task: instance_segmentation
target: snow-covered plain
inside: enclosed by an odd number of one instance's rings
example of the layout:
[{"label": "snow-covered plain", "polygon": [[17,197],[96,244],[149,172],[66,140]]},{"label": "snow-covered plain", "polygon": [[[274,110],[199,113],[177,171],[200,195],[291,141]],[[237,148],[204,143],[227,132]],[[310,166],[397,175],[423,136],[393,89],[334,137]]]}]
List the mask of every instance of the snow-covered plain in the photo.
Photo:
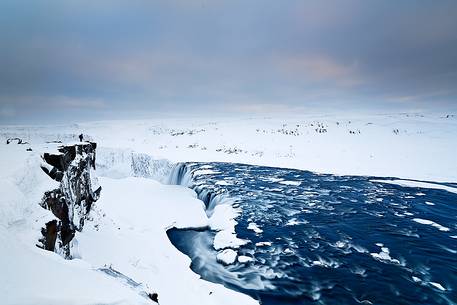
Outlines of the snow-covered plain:
[{"label": "snow-covered plain", "polygon": [[[254,299],[203,280],[189,269],[190,260],[171,245],[166,234],[166,229],[209,226],[225,228],[233,225],[231,220],[215,211],[213,217],[208,218],[194,192],[181,186],[164,185],[171,170],[171,162],[184,161],[224,161],[303,169],[325,173],[396,177],[434,182],[457,182],[457,117],[451,114],[422,114],[348,115],[310,115],[279,117],[188,119],[156,119],[136,121],[106,121],[57,126],[0,126],[0,194],[0,240],[3,246],[0,255],[0,293],[6,297],[1,302],[5,304],[149,304],[151,301],[142,296],[139,291],[158,292],[160,304],[257,304]],[[38,205],[44,191],[56,188],[55,184],[39,167],[41,153],[55,149],[58,144],[45,143],[51,141],[73,142],[79,133],[98,143],[97,164],[103,193],[91,213],[92,220],[87,222],[82,233],[78,234],[73,244],[77,259],[68,262],[56,254],[38,249],[35,245],[40,236],[40,229],[53,215]],[[98,269],[111,268],[140,284],[139,288],[134,288]],[[146,154],[138,159],[149,163],[148,172],[134,173],[131,152]],[[5,144],[7,138],[18,137],[30,143],[25,145]],[[236,258],[229,250],[219,260],[227,262]],[[219,234],[222,243],[227,230]],[[386,255],[381,248],[380,258]],[[34,151],[25,151],[29,146]],[[294,181],[283,181],[285,185]]]},{"label": "snow-covered plain", "polygon": [[300,116],[248,118],[242,119],[228,118],[216,119],[165,119],[146,121],[128,121],[104,122],[81,124],[77,126],[78,130],[91,135],[104,146],[115,147],[128,147],[134,150],[174,161],[223,161],[292,168],[343,175],[352,174],[356,175],[387,176],[411,179],[437,181],[457,181],[457,115],[436,114],[336,115],[304,115]]},{"label": "snow-covered plain", "polygon": [[457,164],[455,155],[457,150],[457,114],[437,113],[365,114],[299,115],[234,118],[166,118],[130,121],[105,121],[58,126],[14,126],[1,128],[0,135],[5,139],[12,136],[22,136],[26,141],[39,137],[44,140],[76,140],[76,134],[83,133],[88,135],[103,147],[124,148],[149,154],[158,159],[162,158],[174,161],[223,161],[302,169],[325,173],[399,177],[397,178],[437,181],[457,181]]}]

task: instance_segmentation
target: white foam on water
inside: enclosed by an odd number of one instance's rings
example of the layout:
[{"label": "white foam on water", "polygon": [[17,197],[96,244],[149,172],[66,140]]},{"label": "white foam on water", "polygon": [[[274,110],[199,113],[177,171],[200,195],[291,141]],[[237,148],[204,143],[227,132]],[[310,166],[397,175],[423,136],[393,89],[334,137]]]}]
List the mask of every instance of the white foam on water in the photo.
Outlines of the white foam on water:
[{"label": "white foam on water", "polygon": [[362,277],[366,277],[367,276],[366,271],[367,270],[359,266],[354,266],[356,267],[351,267],[351,272]]},{"label": "white foam on water", "polygon": [[293,226],[301,224],[305,224],[309,223],[308,221],[304,220],[298,220],[295,218],[291,218],[293,219],[288,220],[286,224],[284,225],[287,226]]},{"label": "white foam on water", "polygon": [[318,266],[328,268],[338,268],[340,265],[340,263],[335,260],[331,259],[325,259],[321,257],[318,256],[318,259],[311,262],[313,266]]},{"label": "white foam on water", "polygon": [[192,172],[193,176],[204,175],[218,174],[221,173],[210,169],[202,169],[200,170],[196,170]]},{"label": "white foam on water", "polygon": [[288,254],[293,254],[294,252],[292,249],[288,248],[286,248],[283,252],[283,253]]},{"label": "white foam on water", "polygon": [[445,289],[440,283],[434,282],[429,282],[429,284],[438,289],[442,291],[446,291],[446,287]]},{"label": "white foam on water", "polygon": [[226,186],[232,185],[232,183],[230,183],[225,180],[221,180],[219,182],[218,180],[215,184],[217,185]]},{"label": "white foam on water", "polygon": [[446,231],[450,231],[450,229],[439,224],[433,221],[425,219],[417,218],[413,218],[412,220],[418,223],[425,225],[430,225],[436,228],[441,231],[448,232]]},{"label": "white foam on water", "polygon": [[214,167],[211,165],[203,165],[199,167],[202,169],[210,169]]},{"label": "white foam on water", "polygon": [[273,182],[273,183],[282,181],[285,179],[281,178],[269,177],[264,177],[264,179],[262,180],[266,181]]},{"label": "white foam on water", "polygon": [[363,247],[359,245],[353,244],[349,244],[349,248],[353,248],[354,249],[359,253],[368,253],[369,251]]},{"label": "white foam on water", "polygon": [[377,243],[376,245],[380,247],[381,247],[381,252],[377,253],[370,253],[371,256],[375,259],[383,262],[387,262],[396,264],[400,265],[400,261],[391,257],[389,248],[384,246],[382,243]]},{"label": "white foam on water", "polygon": [[344,248],[346,246],[346,242],[342,241],[338,241],[335,243],[335,247],[340,248]]},{"label": "white foam on water", "polygon": [[285,185],[297,186],[301,185],[301,182],[299,181],[281,181],[278,183]]},{"label": "white foam on water", "polygon": [[277,192],[281,192],[284,190],[280,188],[265,188],[265,191]]},{"label": "white foam on water", "polygon": [[[452,193],[456,193],[457,195],[457,188],[444,185],[435,183],[426,182],[414,181],[398,179],[390,180],[373,179],[369,181],[377,183],[383,183],[399,185],[405,187],[413,187],[418,188],[435,189],[444,190]],[[407,196],[404,198],[415,198],[412,196]]]},{"label": "white foam on water", "polygon": [[425,204],[432,206],[436,205],[432,202],[426,201]]},{"label": "white foam on water", "polygon": [[457,250],[452,249],[440,244],[438,244],[438,246],[446,251],[447,251],[453,254],[457,254]]}]

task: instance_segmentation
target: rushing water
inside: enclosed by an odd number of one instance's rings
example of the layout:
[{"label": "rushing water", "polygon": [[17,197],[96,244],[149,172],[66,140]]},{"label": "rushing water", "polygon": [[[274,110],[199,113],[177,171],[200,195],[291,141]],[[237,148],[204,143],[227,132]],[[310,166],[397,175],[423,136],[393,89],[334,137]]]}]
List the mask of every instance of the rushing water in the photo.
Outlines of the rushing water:
[{"label": "rushing water", "polygon": [[406,187],[374,181],[373,177],[321,175],[305,171],[225,163],[194,163],[183,165],[179,168],[174,179],[195,189],[208,207],[221,193],[232,198],[234,207],[240,210],[237,220],[236,231],[238,237],[250,241],[238,249],[238,256],[247,260],[226,266],[216,262],[217,251],[213,247],[214,231],[170,230],[169,237],[176,247],[192,258],[191,268],[207,280],[224,284],[228,287],[251,295],[266,304],[457,304],[457,195],[443,190]]}]

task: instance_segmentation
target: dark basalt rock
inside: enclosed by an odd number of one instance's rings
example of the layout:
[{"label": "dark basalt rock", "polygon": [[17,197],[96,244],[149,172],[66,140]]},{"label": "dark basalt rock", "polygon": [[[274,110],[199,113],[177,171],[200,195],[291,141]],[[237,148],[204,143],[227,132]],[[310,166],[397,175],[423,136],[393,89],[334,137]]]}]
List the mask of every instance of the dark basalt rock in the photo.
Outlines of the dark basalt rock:
[{"label": "dark basalt rock", "polygon": [[67,258],[71,258],[71,254],[70,243],[77,231],[82,231],[84,222],[87,218],[93,204],[100,196],[101,188],[95,183],[96,178],[92,176],[93,174],[91,170],[95,168],[95,155],[96,143],[86,142],[59,147],[57,154],[44,153],[43,160],[53,167],[50,169],[44,166],[41,167],[46,174],[53,179],[61,183],[58,189],[45,192],[40,205],[44,208],[50,210],[58,220],[52,221],[46,224],[46,228],[42,228],[42,238],[39,246],[46,250],[59,252]]},{"label": "dark basalt rock", "polygon": [[46,162],[47,163],[52,166],[56,169],[60,171],[64,171],[65,165],[64,158],[63,154],[56,154],[44,153],[43,156],[43,158]]},{"label": "dark basalt rock", "polygon": [[14,141],[16,141],[18,145],[19,144],[28,144],[28,142],[22,140],[22,139],[16,137],[14,138],[8,138],[6,142],[6,144],[9,144],[13,142]]},{"label": "dark basalt rock", "polygon": [[153,302],[158,303],[159,303],[158,298],[158,294],[156,293],[148,293],[148,296]]},{"label": "dark basalt rock", "polygon": [[46,227],[42,228],[41,232],[43,236],[44,237],[38,241],[41,243],[43,249],[50,251],[54,251],[56,239],[57,239],[58,225],[57,220],[53,220],[47,223],[46,222]]}]

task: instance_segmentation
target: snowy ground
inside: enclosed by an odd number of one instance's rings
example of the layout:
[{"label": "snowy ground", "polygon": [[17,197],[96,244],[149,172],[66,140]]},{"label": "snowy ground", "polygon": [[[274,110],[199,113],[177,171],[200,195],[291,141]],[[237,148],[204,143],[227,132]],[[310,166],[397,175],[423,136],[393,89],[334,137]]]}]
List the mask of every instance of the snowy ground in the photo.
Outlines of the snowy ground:
[{"label": "snowy ground", "polygon": [[51,217],[51,213],[38,206],[44,191],[57,187],[40,168],[40,152],[52,149],[54,145],[35,144],[33,152],[26,152],[24,145],[2,144],[0,150],[2,170],[0,174],[0,240],[2,247],[0,254],[0,292],[3,304],[153,304],[141,294],[145,292],[158,292],[160,304],[258,304],[247,296],[202,280],[189,269],[190,259],[178,251],[169,241],[165,231],[169,228],[202,227],[208,226],[208,220],[202,206],[203,202],[197,199],[194,192],[182,186],[164,185],[151,179],[129,177],[120,179],[100,178],[103,194],[91,213],[91,219],[73,241],[72,253],[76,259],[68,261],[57,255],[40,249],[35,246],[40,236],[40,229]]},{"label": "snowy ground", "polygon": [[104,146],[117,147],[125,147],[175,161],[223,161],[302,169],[325,173],[385,176],[423,180],[440,181],[457,181],[457,116],[449,116],[442,114],[397,114],[393,115],[364,115],[300,116],[280,118],[263,118],[196,120],[196,119],[117,122],[104,122],[78,125],[78,130],[90,134]]},{"label": "snowy ground", "polygon": [[226,161],[302,169],[325,173],[385,176],[423,180],[440,181],[457,181],[457,163],[454,155],[457,150],[457,116],[444,113],[419,114],[351,115],[344,114],[334,115],[307,115],[282,117],[222,118],[155,119],[138,121],[109,121],[60,126],[56,128],[43,127],[1,128],[0,135],[4,138],[15,134],[29,139],[40,136],[47,140],[75,140],[75,135],[81,132],[89,135],[104,147],[126,148],[174,161]]},{"label": "snowy ground", "polygon": [[[189,269],[190,260],[170,245],[165,229],[173,227],[197,227],[211,225],[194,193],[184,187],[165,185],[151,179],[130,177],[129,151],[149,154],[155,159],[166,159],[172,161],[227,161],[303,169],[326,173],[383,176],[432,181],[457,182],[457,116],[437,114],[347,115],[309,115],[305,116],[207,119],[159,119],[136,121],[116,121],[87,123],[59,126],[6,126],[0,127],[0,224],[0,241],[3,245],[0,254],[0,293],[7,298],[1,301],[5,304],[60,304],[64,303],[81,304],[151,304],[137,290],[116,278],[98,270],[110,266],[141,285],[141,289],[158,293],[161,304],[257,304],[248,297],[202,280]],[[42,225],[50,218],[50,213],[37,206],[44,191],[56,187],[39,167],[41,153],[53,149],[56,144],[46,144],[47,141],[72,142],[80,132],[99,144],[97,159],[107,166],[99,168],[100,182],[103,188],[101,197],[92,213],[93,219],[77,237],[77,247],[80,259],[66,261],[55,254],[43,251],[35,247]],[[170,168],[164,161],[149,177],[160,179]],[[5,144],[7,138],[17,136],[30,143],[25,145]],[[220,260],[231,259],[229,253]],[[33,152],[25,151],[30,146]]]}]

